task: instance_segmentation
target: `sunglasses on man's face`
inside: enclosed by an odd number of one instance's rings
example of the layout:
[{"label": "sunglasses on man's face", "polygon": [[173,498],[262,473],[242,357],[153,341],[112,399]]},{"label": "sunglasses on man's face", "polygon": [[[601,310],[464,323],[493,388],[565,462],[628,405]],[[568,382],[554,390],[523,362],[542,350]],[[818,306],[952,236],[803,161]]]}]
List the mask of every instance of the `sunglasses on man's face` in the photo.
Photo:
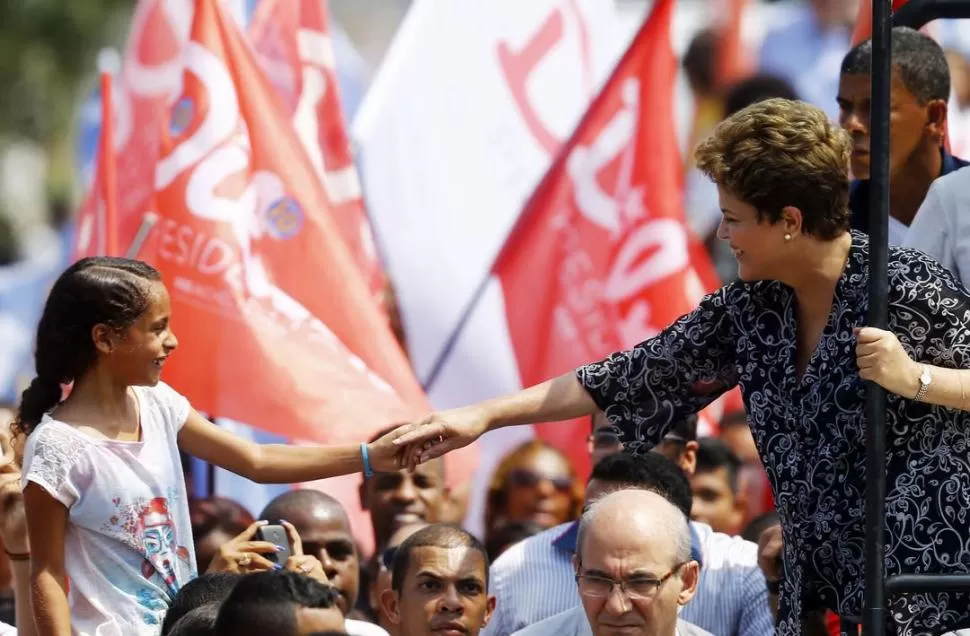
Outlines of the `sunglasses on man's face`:
[{"label": "sunglasses on man's face", "polygon": [[397,547],[389,547],[382,552],[380,556],[380,561],[382,568],[386,571],[392,571],[393,563],[396,553]]},{"label": "sunglasses on man's face", "polygon": [[508,479],[511,486],[526,488],[532,488],[536,487],[543,481],[548,481],[557,491],[564,492],[569,492],[572,486],[572,482],[571,478],[565,476],[547,477],[526,469],[515,469],[510,472]]}]

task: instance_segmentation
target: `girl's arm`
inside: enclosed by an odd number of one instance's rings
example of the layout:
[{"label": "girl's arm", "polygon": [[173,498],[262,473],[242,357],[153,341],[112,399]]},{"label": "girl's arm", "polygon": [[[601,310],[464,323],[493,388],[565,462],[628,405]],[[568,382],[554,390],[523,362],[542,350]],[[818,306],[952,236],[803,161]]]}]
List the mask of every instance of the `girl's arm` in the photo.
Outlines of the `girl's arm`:
[{"label": "girl's arm", "polygon": [[[178,436],[179,447],[186,452],[258,483],[292,483],[317,480],[363,471],[363,461],[359,444],[323,446],[293,446],[280,444],[260,445],[237,436],[213,424],[191,409],[189,415]],[[370,464],[374,470],[392,471],[400,469],[399,457],[402,451],[391,441],[400,434],[395,430],[367,446]]]},{"label": "girl's arm", "polygon": [[28,482],[24,490],[29,542],[31,550],[31,567],[30,578],[31,600],[37,633],[42,636],[71,636],[70,614],[68,605],[64,559],[66,530],[68,521],[68,509],[35,483]]}]

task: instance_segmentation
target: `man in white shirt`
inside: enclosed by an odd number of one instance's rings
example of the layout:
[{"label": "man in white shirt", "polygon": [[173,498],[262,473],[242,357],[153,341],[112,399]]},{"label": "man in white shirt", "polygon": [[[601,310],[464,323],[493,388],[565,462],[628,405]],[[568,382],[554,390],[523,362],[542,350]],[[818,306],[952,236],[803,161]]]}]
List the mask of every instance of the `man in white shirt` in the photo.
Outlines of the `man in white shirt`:
[{"label": "man in white shirt", "polygon": [[623,490],[609,494],[592,504],[581,520],[577,550],[573,563],[581,606],[546,619],[517,632],[516,636],[708,636],[707,632],[678,619],[678,610],[693,598],[697,586],[699,564],[691,557],[691,535],[686,515],[662,496],[645,490]]},{"label": "man in white shirt", "polygon": [[[483,636],[507,636],[535,623],[580,605],[571,560],[575,550],[579,523],[567,523],[538,534],[510,548],[492,564],[490,590],[497,600],[497,608]],[[774,632],[765,579],[757,564],[757,545],[742,539],[715,533],[705,524],[691,523],[693,558],[701,564],[697,595],[692,603],[683,608],[681,618],[718,636],[765,636]],[[596,463],[587,488],[586,499],[588,503],[609,492],[626,488],[647,490],[659,493],[689,516],[692,504],[690,485],[682,470],[657,452],[635,457],[622,453],[615,453]]]},{"label": "man in white shirt", "polygon": [[936,180],[932,185],[910,228],[902,245],[917,249],[932,257],[958,277],[965,286],[970,282],[970,215],[967,211],[970,207],[970,170],[960,169]]}]

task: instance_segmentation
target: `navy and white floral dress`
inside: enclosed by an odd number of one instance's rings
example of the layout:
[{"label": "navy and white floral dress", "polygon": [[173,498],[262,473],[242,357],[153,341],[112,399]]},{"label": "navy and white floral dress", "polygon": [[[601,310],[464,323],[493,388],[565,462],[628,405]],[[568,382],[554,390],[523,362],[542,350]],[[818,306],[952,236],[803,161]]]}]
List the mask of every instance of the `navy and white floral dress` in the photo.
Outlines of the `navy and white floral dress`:
[{"label": "navy and white floral dress", "polygon": [[[858,375],[853,328],[867,324],[869,243],[865,235],[854,232],[847,265],[836,288],[834,303],[824,333],[801,378],[796,377],[796,302],[792,288],[773,281],[731,284],[706,297],[699,307],[656,336],[631,349],[577,369],[578,379],[621,432],[626,449],[644,453],[659,441],[671,423],[704,407],[723,391],[740,384],[756,442],[770,479],[783,528],[785,577],[780,598],[778,634],[800,634],[802,614],[824,606],[845,617],[861,617],[864,588],[864,507],[866,476],[865,384]],[[889,395],[887,418],[887,496],[886,573],[970,573],[970,414]],[[941,367],[970,369],[970,294],[948,271],[915,249],[889,248],[889,325],[913,359]],[[892,630],[901,635],[928,634],[970,623],[970,595],[933,593],[894,598],[891,603]]]}]

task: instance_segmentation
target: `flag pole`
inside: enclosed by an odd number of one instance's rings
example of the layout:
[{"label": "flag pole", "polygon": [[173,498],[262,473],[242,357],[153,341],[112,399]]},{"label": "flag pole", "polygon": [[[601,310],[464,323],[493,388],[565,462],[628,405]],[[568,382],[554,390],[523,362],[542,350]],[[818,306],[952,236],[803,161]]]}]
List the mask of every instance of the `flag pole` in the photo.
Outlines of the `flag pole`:
[{"label": "flag pole", "polygon": [[100,77],[101,107],[101,146],[99,150],[102,185],[102,192],[104,203],[105,251],[107,256],[118,256],[117,179],[114,152],[113,127],[114,108],[113,103],[113,89],[114,77],[120,69],[120,58],[114,49],[106,48],[101,51],[98,58],[98,66]]},{"label": "flag pole", "polygon": [[[871,327],[886,329],[888,325],[888,217],[890,194],[889,154],[890,136],[889,120],[892,61],[892,0],[872,0],[871,97],[871,148],[869,228],[870,239],[868,320]],[[865,590],[863,624],[863,636],[885,636],[887,623],[884,552],[886,517],[885,438],[886,394],[883,388],[870,381],[867,387],[866,415],[867,467],[865,519],[866,548],[865,553]]]}]

